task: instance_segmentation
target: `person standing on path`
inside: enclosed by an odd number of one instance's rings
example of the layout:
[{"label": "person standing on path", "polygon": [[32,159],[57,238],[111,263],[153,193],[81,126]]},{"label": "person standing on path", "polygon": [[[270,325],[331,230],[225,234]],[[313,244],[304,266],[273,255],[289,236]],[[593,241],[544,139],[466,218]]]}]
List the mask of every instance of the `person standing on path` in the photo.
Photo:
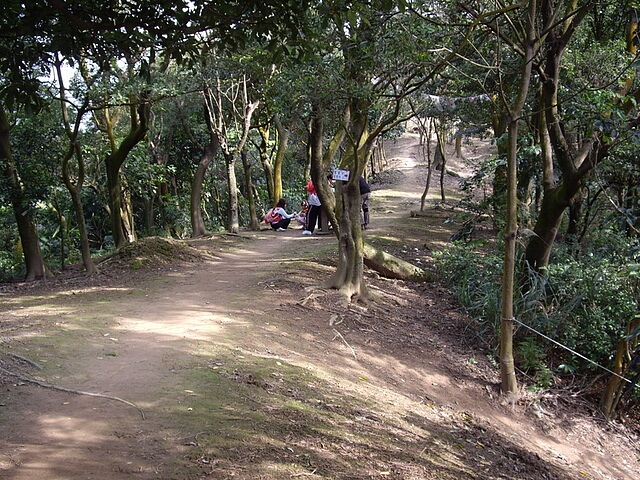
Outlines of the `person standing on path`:
[{"label": "person standing on path", "polygon": [[306,188],[308,193],[308,197],[307,201],[309,208],[307,214],[307,222],[304,231],[301,233],[304,235],[312,235],[315,229],[319,219],[321,212],[321,203],[316,191],[315,187],[312,181],[309,181]]},{"label": "person standing on path", "polygon": [[359,181],[359,187],[361,198],[361,223],[362,229],[366,229],[370,221],[369,204],[371,189],[365,178],[362,176],[360,176]]}]

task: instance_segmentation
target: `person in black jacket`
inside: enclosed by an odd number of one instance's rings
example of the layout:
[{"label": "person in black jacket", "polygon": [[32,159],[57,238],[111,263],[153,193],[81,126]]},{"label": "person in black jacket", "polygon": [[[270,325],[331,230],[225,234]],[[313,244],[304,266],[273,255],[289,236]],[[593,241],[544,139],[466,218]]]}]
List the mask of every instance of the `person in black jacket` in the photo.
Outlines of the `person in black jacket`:
[{"label": "person in black jacket", "polygon": [[370,221],[369,204],[371,189],[369,185],[363,176],[360,176],[359,181],[359,186],[361,198],[361,225],[363,229],[366,229]]}]

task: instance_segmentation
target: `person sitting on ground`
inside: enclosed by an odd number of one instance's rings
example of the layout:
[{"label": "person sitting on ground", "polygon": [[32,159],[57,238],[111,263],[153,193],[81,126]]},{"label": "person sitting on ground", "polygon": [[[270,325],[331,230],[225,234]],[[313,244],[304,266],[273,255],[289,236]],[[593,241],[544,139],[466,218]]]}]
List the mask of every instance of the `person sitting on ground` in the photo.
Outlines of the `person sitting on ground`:
[{"label": "person sitting on ground", "polygon": [[296,217],[297,212],[287,213],[285,209],[286,205],[286,200],[282,197],[273,208],[267,212],[264,218],[265,222],[269,223],[274,231],[285,231],[288,227],[292,218]]},{"label": "person sitting on ground", "polygon": [[297,221],[299,225],[305,226],[307,221],[307,215],[309,207],[307,201],[303,200],[301,203],[301,208],[296,217],[296,221]]}]

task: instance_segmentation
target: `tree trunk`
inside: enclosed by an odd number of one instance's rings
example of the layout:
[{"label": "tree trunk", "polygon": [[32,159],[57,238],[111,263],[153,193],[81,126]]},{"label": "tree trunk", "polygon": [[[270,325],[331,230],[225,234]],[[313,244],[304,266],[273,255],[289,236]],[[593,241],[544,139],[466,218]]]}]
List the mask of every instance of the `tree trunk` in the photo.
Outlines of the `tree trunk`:
[{"label": "tree trunk", "polygon": [[[84,161],[82,157],[80,147],[75,142],[63,160],[62,165],[62,171],[63,181],[70,194],[75,214],[80,237],[81,249],[83,263],[87,275],[94,275],[97,271],[96,267],[91,255],[88,233],[84,216],[84,210],[81,198],[81,192],[84,180]],[[74,152],[78,162],[78,177],[75,184],[72,182],[69,166],[69,162]]]},{"label": "tree trunk", "polygon": [[337,182],[336,189],[336,207],[341,214],[338,219],[340,225],[338,239],[338,263],[336,271],[328,283],[328,287],[338,289],[349,301],[368,300],[369,294],[364,278],[364,245],[360,220],[360,199],[358,179],[350,178],[349,182]]},{"label": "tree trunk", "polygon": [[421,204],[420,211],[424,212],[426,201],[430,187],[431,179],[435,162],[431,157],[431,132],[433,123],[430,118],[426,124],[427,125],[421,123],[420,128],[420,136],[421,140],[420,143],[422,148],[423,156],[427,161],[427,177],[424,190],[421,199]]},{"label": "tree trunk", "polygon": [[640,318],[634,318],[628,323],[625,337],[619,340],[614,362],[613,370],[616,375],[611,376],[601,399],[600,405],[606,417],[610,419],[614,417],[616,408],[626,386],[620,377],[624,377],[627,372],[632,355],[637,347],[639,342],[637,336],[630,339],[640,324]]},{"label": "tree trunk", "polygon": [[277,149],[273,167],[274,203],[278,201],[283,196],[282,181],[282,169],[290,135],[289,130],[284,127],[278,115],[273,118],[276,124],[277,134]]},{"label": "tree trunk", "polygon": [[445,149],[444,128],[443,131],[439,133],[438,137],[437,148],[437,152],[439,152],[440,162],[440,183],[441,201],[443,204],[446,203],[446,197],[444,184],[444,180],[446,173],[446,158]]},{"label": "tree trunk", "polygon": [[514,394],[517,390],[517,383],[513,353],[514,307],[513,303],[514,289],[515,256],[516,238],[518,226],[517,221],[518,202],[517,193],[518,167],[518,139],[519,123],[530,87],[532,66],[537,40],[536,24],[537,0],[530,0],[528,6],[527,19],[524,32],[526,36],[522,45],[524,54],[521,74],[517,96],[508,109],[507,129],[508,133],[507,162],[506,228],[504,235],[504,252],[501,299],[500,348],[501,386],[502,392]]},{"label": "tree trunk", "polygon": [[333,159],[334,153],[338,150],[343,138],[343,130],[340,131],[333,139],[326,153],[325,154],[323,146],[324,134],[324,120],[321,108],[317,105],[313,105],[311,119],[309,127],[309,144],[310,166],[310,175],[321,201],[322,208],[334,230],[334,235],[339,236],[341,227],[336,216],[336,203],[335,196],[329,184],[326,180],[327,170]]},{"label": "tree trunk", "polygon": [[[245,147],[251,126],[251,119],[260,102],[258,100],[250,102],[248,96],[246,78],[237,83],[231,90],[236,91],[241,91],[241,95],[228,97],[223,92],[221,78],[216,78],[215,92],[212,92],[210,87],[206,87],[204,91],[205,109],[207,116],[207,122],[210,134],[217,137],[218,144],[225,160],[228,189],[227,230],[231,233],[239,233],[238,192],[235,165],[237,156]],[[230,145],[230,139],[227,134],[228,125],[241,122],[242,128],[240,137],[235,145]],[[237,107],[233,102],[242,101],[243,108]],[[237,116],[238,111],[242,111],[242,117]]]},{"label": "tree trunk", "polygon": [[278,200],[280,198],[275,198],[275,192],[276,190],[274,182],[274,169],[269,152],[269,135],[270,135],[268,126],[260,126],[258,130],[261,140],[260,144],[257,147],[261,164],[265,175],[268,193],[270,201],[270,205],[274,205]]},{"label": "tree trunk", "polygon": [[462,151],[463,136],[461,132],[456,136],[455,141],[455,148],[456,158],[460,158],[464,159],[464,157]]},{"label": "tree trunk", "polygon": [[249,228],[256,231],[260,229],[260,219],[258,218],[256,204],[256,197],[255,195],[256,189],[252,182],[251,169],[246,151],[244,148],[241,153],[241,157],[243,166],[246,195],[249,208]]},{"label": "tree trunk", "polygon": [[8,187],[15,219],[22,246],[26,271],[25,281],[32,281],[38,279],[45,278],[48,274],[41,251],[34,217],[24,193],[10,146],[10,125],[4,108],[0,106],[0,159],[6,159],[5,170],[4,174]]},{"label": "tree trunk", "polygon": [[125,232],[122,215],[123,204],[123,198],[120,175],[120,163],[111,155],[105,160],[105,164],[107,176],[108,198],[109,204],[109,211],[111,222],[113,241],[117,249],[130,242],[129,237]]},{"label": "tree trunk", "polygon": [[[501,380],[502,391],[506,393],[515,393],[517,389],[517,384],[513,354],[513,326],[514,315],[513,304],[516,236],[517,230],[517,147],[518,125],[517,115],[511,121],[508,128],[509,136],[509,147],[507,173],[507,196],[506,200],[507,212],[503,267],[501,303],[500,354]],[[522,79],[523,83],[529,79]],[[525,76],[527,71],[525,67]]]},{"label": "tree trunk", "polygon": [[[582,186],[588,175],[601,159],[609,153],[606,144],[597,149],[594,136],[587,136],[582,145],[576,146],[565,137],[564,126],[559,111],[558,91],[562,83],[561,76],[562,57],[565,49],[578,26],[595,4],[590,4],[579,10],[567,22],[559,23],[545,35],[546,52],[541,94],[546,132],[542,133],[542,146],[545,154],[544,177],[545,190],[538,218],[533,230],[536,234],[530,238],[525,254],[525,258],[529,265],[536,269],[544,269],[547,265],[564,210],[578,200]],[[549,22],[557,14],[549,0],[545,0],[543,21]],[[553,150],[555,160],[561,172],[560,182],[556,184],[553,173],[549,148]]]},{"label": "tree trunk", "polygon": [[235,169],[235,152],[224,155],[226,166],[226,172],[228,188],[228,223],[227,227],[229,232],[236,234],[239,232],[238,196],[237,179]]},{"label": "tree trunk", "polygon": [[78,191],[74,190],[75,191],[70,191],[79,231],[81,246],[81,253],[85,270],[87,275],[92,275],[96,273],[97,269],[91,255],[91,253],[86,224],[84,217],[84,212],[82,202]]},{"label": "tree trunk", "polygon": [[422,269],[378,249],[370,244],[365,243],[363,248],[364,258],[364,264],[369,268],[375,271],[386,278],[405,280],[435,281],[435,277]]},{"label": "tree trunk", "polygon": [[[109,201],[109,212],[111,217],[112,231],[115,247],[119,248],[126,244],[135,240],[135,234],[130,216],[131,208],[122,186],[122,181],[120,177],[120,170],[129,153],[144,137],[147,131],[150,111],[150,104],[144,96],[139,101],[137,110],[133,105],[130,110],[130,131],[122,141],[116,150],[111,153],[105,160],[105,166],[107,174]],[[113,145],[115,138],[110,138]]]},{"label": "tree trunk", "polygon": [[200,237],[206,234],[206,230],[202,215],[202,189],[206,172],[213,159],[217,153],[219,145],[218,138],[214,135],[210,135],[210,142],[205,148],[193,178],[192,183],[190,202],[190,213],[192,229],[192,238]]},{"label": "tree trunk", "polygon": [[[80,239],[82,260],[87,275],[94,275],[98,271],[92,258],[81,196],[85,174],[85,166],[81,147],[78,141],[78,136],[84,115],[87,111],[89,100],[85,99],[77,111],[74,125],[72,127],[66,99],[66,90],[61,69],[61,60],[57,58],[55,65],[58,79],[61,110],[66,132],[69,140],[70,145],[66,154],[62,159],[61,166],[63,182],[70,194],[78,228]],[[77,162],[77,178],[74,185],[68,164],[75,155]]]}]

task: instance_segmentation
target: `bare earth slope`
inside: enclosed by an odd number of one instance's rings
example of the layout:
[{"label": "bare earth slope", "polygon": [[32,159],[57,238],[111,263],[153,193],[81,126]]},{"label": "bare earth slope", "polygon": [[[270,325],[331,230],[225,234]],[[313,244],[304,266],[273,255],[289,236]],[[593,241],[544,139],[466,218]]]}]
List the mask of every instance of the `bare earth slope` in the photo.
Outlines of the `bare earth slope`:
[{"label": "bare earth slope", "polygon": [[[465,318],[445,290],[435,285],[384,280],[367,271],[368,282],[379,300],[372,305],[345,307],[336,294],[318,286],[331,272],[336,245],[333,235],[304,237],[297,228],[283,233],[264,231],[185,242],[154,240],[143,242],[102,263],[100,275],[87,279],[71,272],[46,285],[8,285],[0,290],[0,478],[14,480],[109,479],[370,479],[640,479],[638,437],[582,407],[580,399],[542,403],[527,396],[506,400],[498,392],[498,373],[483,352],[466,343]],[[448,212],[430,206],[428,218],[411,218],[409,211],[418,207],[425,177],[414,136],[408,134],[388,151],[394,173],[386,176],[389,183],[374,185],[372,225],[366,237],[426,264],[432,251],[452,234],[443,226]],[[75,392],[35,385],[29,378]],[[429,198],[440,196],[433,186]]]}]

